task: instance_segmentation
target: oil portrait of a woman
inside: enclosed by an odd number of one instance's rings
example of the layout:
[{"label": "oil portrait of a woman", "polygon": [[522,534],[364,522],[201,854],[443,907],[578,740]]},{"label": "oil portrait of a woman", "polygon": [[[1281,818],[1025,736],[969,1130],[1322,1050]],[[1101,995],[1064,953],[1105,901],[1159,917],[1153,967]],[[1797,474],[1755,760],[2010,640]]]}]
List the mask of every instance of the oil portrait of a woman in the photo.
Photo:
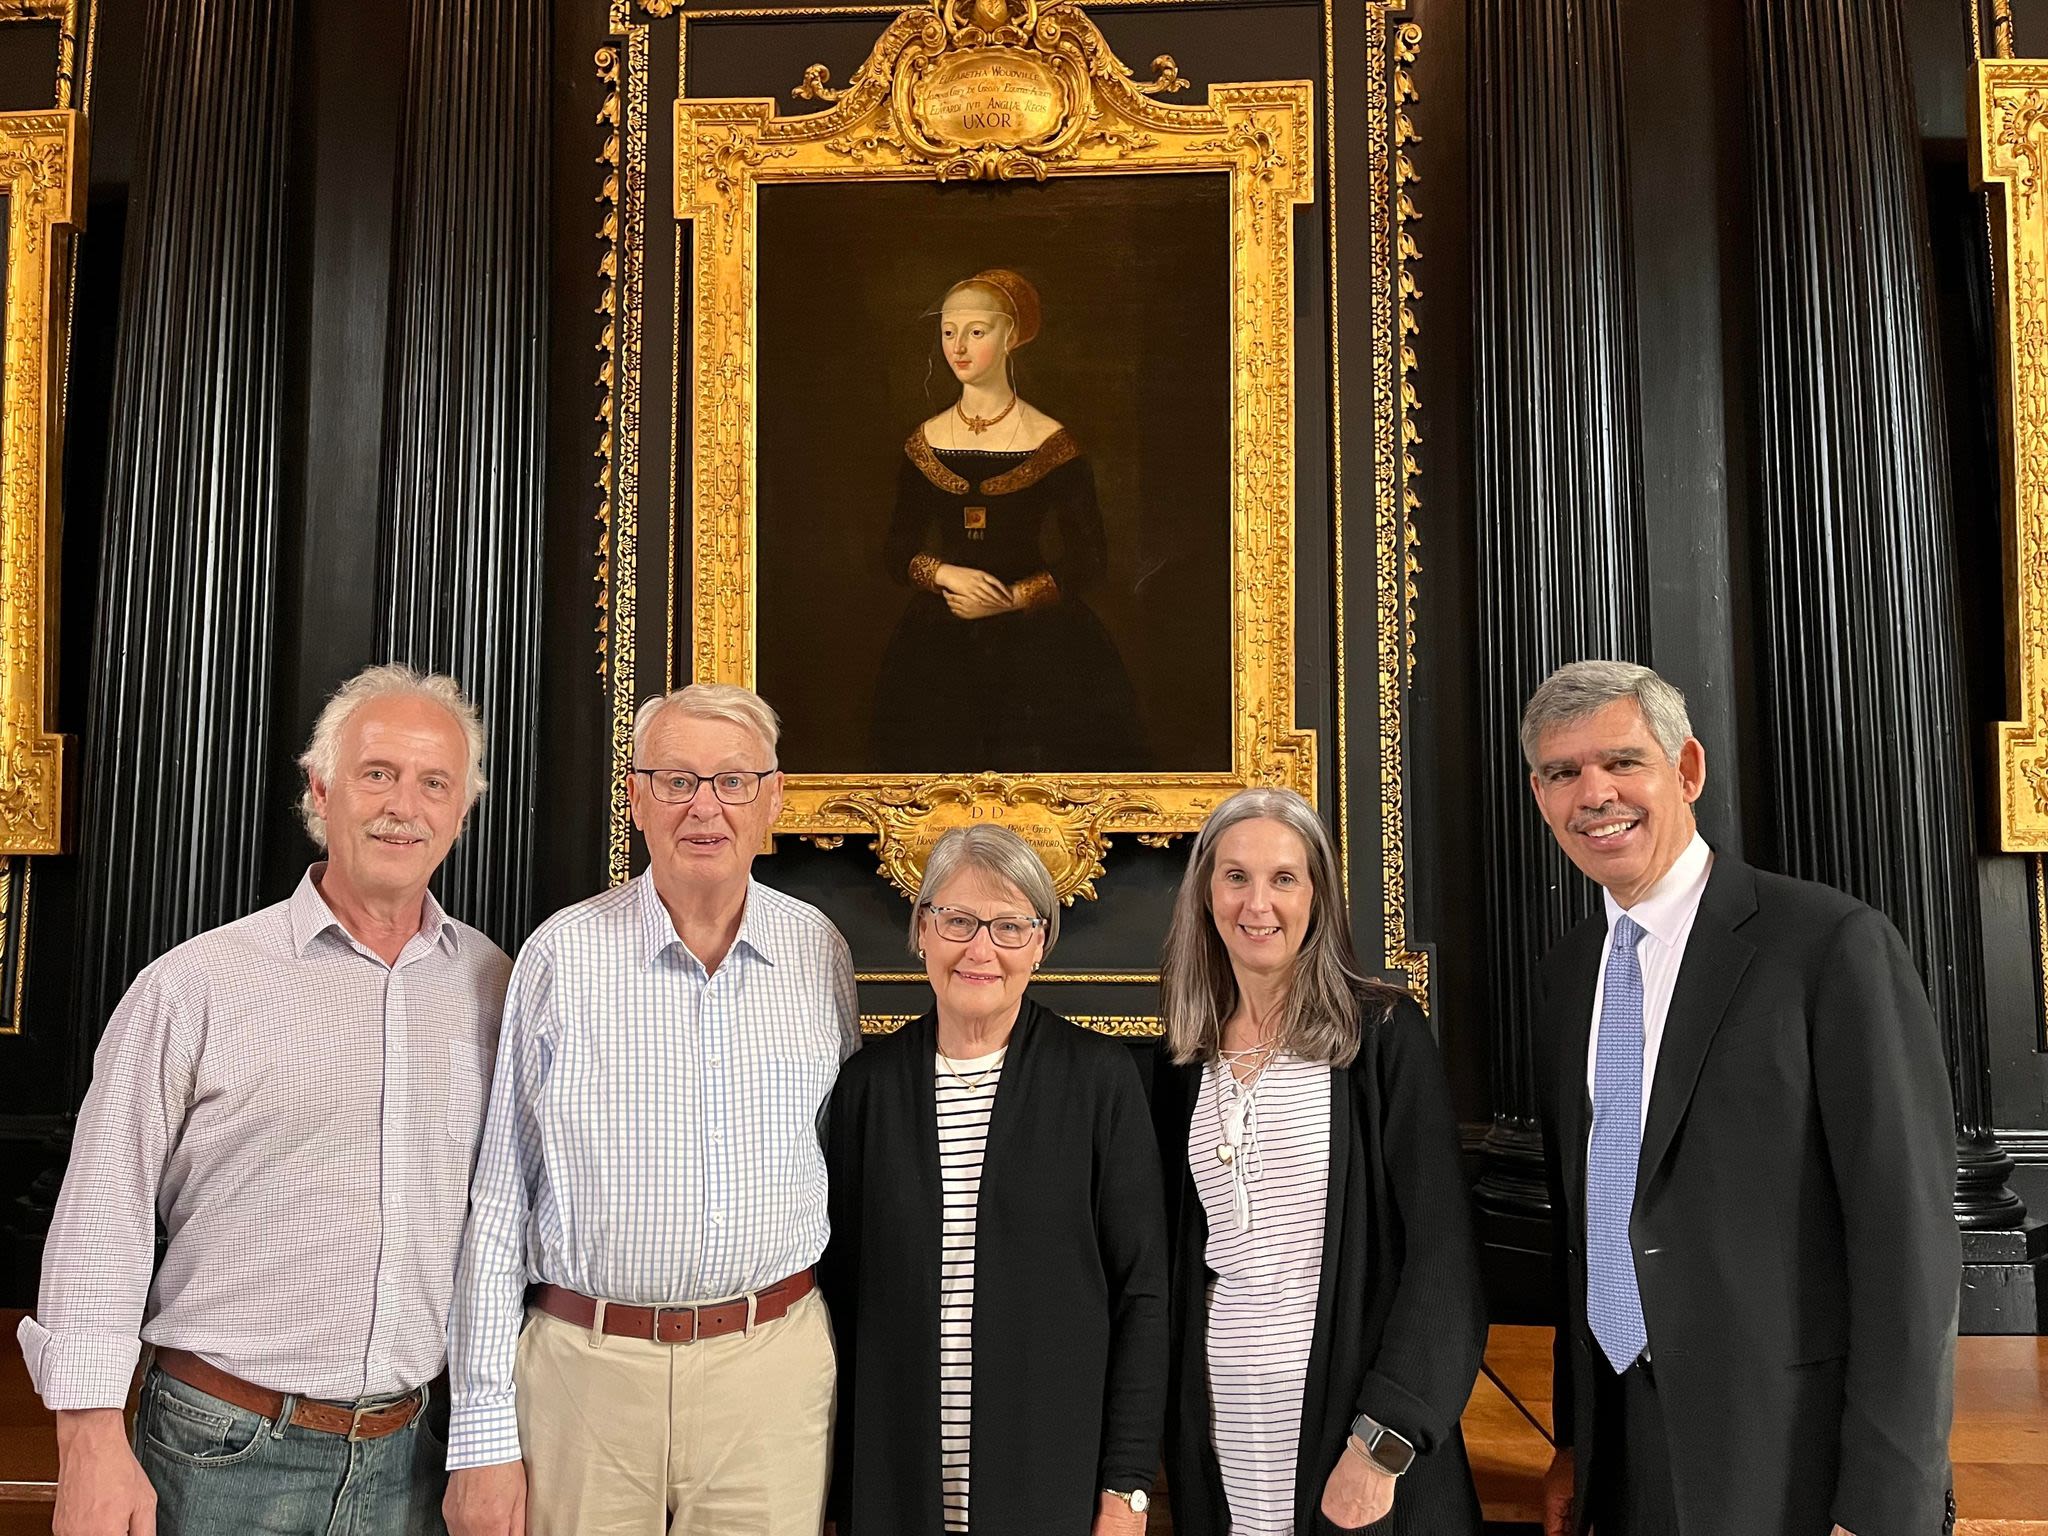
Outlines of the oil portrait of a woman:
[{"label": "oil portrait of a woman", "polygon": [[1043,316],[1037,288],[1016,271],[992,267],[952,285],[938,309],[939,347],[960,393],[949,406],[918,425],[903,447],[895,505],[883,552],[889,576],[909,593],[883,657],[872,722],[873,762],[882,771],[1116,772],[1151,768],[1134,688],[1119,650],[1085,595],[1107,574],[1108,553],[1094,470],[1075,432],[1019,396],[1015,356],[1039,335]]}]

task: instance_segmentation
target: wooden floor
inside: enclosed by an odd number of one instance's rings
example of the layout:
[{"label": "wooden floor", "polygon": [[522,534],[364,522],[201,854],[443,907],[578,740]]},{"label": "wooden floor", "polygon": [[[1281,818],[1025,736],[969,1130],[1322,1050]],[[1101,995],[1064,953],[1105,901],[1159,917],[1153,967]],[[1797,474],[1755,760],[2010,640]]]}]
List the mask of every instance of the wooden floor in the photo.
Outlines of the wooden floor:
[{"label": "wooden floor", "polygon": [[[1957,1536],[2048,1536],[2048,1337],[1972,1337],[1959,1341],[1956,1421],[1951,1440],[1958,1508]],[[1463,1420],[1482,1501],[1489,1521],[1530,1522],[1540,1521],[1540,1477],[1549,1462],[1551,1330],[1545,1328],[1497,1326],[1491,1330],[1485,1366]]]},{"label": "wooden floor", "polygon": [[[1958,1536],[2048,1536],[2048,1338],[1985,1338],[1960,1340],[1956,1424],[1951,1444],[1959,1509]],[[1464,1415],[1464,1428],[1482,1502],[1490,1522],[1539,1522],[1540,1479],[1551,1458],[1550,1329],[1498,1326],[1491,1330],[1485,1365]],[[0,1536],[47,1534],[57,1461],[50,1418],[33,1394],[13,1338],[20,1312],[0,1312]]]}]

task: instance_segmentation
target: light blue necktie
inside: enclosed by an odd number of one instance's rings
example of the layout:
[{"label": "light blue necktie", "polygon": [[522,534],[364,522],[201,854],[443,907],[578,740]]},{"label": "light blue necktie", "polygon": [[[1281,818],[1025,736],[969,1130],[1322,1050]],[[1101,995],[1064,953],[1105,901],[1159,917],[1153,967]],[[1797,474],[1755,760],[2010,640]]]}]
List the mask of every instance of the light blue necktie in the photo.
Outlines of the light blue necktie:
[{"label": "light blue necktie", "polygon": [[1588,1319],[1592,1331],[1617,1374],[1627,1371],[1644,1352],[1648,1342],[1630,1233],[1642,1138],[1642,1093],[1644,1062],[1644,985],[1636,948],[1645,931],[1624,915],[1615,922],[1604,981],[1595,1072],[1593,1116],[1587,1179]]}]

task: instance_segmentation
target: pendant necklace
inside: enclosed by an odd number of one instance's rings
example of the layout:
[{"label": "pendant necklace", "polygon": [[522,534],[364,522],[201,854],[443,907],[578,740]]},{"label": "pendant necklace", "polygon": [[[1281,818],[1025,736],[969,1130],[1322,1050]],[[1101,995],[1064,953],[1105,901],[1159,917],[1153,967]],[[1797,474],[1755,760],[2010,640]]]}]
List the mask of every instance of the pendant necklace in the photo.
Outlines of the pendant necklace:
[{"label": "pendant necklace", "polygon": [[996,1053],[995,1059],[972,1080],[964,1075],[956,1064],[942,1051],[938,1051],[938,1060],[948,1075],[970,1092],[980,1091],[1000,1069],[1007,1052],[1007,1045]]},{"label": "pendant necklace", "polygon": [[985,417],[968,414],[964,408],[964,396],[955,404],[955,412],[959,419],[972,433],[979,435],[1005,419],[1014,411],[1019,397],[1013,392],[1011,400],[1002,410],[991,416]]}]

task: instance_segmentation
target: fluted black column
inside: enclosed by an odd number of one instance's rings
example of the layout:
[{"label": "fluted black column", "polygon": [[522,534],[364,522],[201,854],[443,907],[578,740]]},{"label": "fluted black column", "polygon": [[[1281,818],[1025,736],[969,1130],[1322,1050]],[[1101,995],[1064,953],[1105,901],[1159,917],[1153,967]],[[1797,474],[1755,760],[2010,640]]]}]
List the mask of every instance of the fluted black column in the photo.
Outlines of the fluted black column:
[{"label": "fluted black column", "polygon": [[289,0],[156,0],[136,13],[147,30],[136,164],[129,205],[84,771],[78,945],[80,1048],[88,1052],[114,1002],[143,963],[187,936],[248,911],[257,897],[258,846],[274,748],[268,729],[278,522],[280,370],[287,110],[293,7]]},{"label": "fluted black column", "polygon": [[1532,1048],[1534,963],[1569,926],[1594,908],[1596,889],[1569,867],[1531,804],[1516,731],[1522,704],[1553,667],[1577,657],[1647,658],[1649,637],[1625,169],[1623,159],[1616,0],[1483,0],[1471,18],[1474,275],[1481,728],[1486,750],[1481,779],[1490,861],[1487,877],[1494,1114],[1477,1198],[1491,1212],[1527,1215],[1545,1211]]},{"label": "fluted black column", "polygon": [[1773,829],[1784,868],[1846,889],[1885,912],[1899,928],[1921,971],[1946,1035],[1957,1110],[1956,1214],[1966,1227],[2016,1226],[2025,1210],[2006,1184],[2013,1164],[1991,1137],[1983,962],[1973,856],[1974,842],[1946,432],[1935,353],[1931,261],[1914,105],[1895,0],[1748,0],[1761,366],[1759,518],[1755,578]]},{"label": "fluted black column", "polygon": [[534,838],[547,274],[547,7],[543,0],[449,0],[415,5],[402,165],[385,432],[388,453],[380,511],[380,638],[389,656],[456,676],[483,710],[491,787],[438,879],[449,909],[511,947],[530,927]]}]

